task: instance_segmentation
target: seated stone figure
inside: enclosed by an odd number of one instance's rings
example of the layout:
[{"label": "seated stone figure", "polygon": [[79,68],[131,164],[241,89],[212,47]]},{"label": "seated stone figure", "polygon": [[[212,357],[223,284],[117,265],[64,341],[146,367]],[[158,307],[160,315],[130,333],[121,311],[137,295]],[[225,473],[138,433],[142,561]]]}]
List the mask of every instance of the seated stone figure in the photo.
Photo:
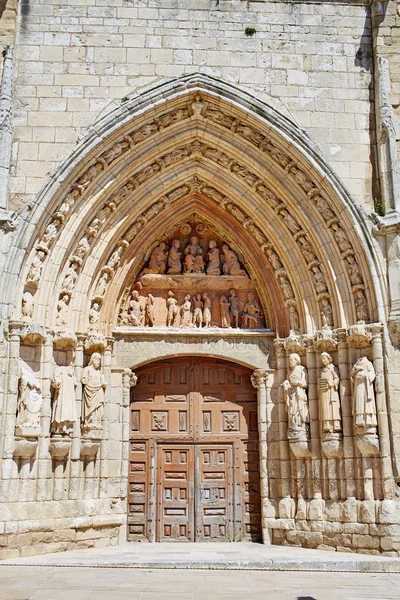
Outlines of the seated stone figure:
[{"label": "seated stone figure", "polygon": [[242,315],[242,324],[244,328],[252,328],[257,329],[260,325],[260,309],[258,304],[254,297],[253,293],[249,291],[247,302],[243,308]]},{"label": "seated stone figure", "polygon": [[201,247],[198,243],[198,236],[192,236],[190,240],[190,244],[185,248],[184,253],[185,254],[184,269],[185,273],[200,273],[204,272],[204,266],[203,251]]}]

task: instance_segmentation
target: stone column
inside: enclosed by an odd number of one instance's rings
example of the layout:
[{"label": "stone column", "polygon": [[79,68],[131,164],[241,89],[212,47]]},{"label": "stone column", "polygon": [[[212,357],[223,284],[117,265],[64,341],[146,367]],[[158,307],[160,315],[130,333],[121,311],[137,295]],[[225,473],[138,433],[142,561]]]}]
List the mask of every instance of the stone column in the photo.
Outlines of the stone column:
[{"label": "stone column", "polygon": [[82,386],[81,382],[84,359],[84,348],[85,336],[79,333],[77,336],[78,341],[75,352],[75,359],[74,363],[75,375],[77,382],[76,390],[75,390],[77,406],[78,421],[73,424],[71,451],[70,454],[71,463],[70,470],[69,495],[69,499],[77,499],[79,496],[81,469],[80,456],[80,430],[82,406]]},{"label": "stone column", "polygon": [[100,446],[100,497],[107,497],[108,462],[108,453],[107,451],[109,443],[110,402],[111,392],[111,374],[112,354],[112,350],[114,342],[114,338],[108,337],[103,359],[103,372],[106,384],[105,397],[105,406],[103,422],[103,434]]},{"label": "stone column", "polygon": [[7,400],[5,408],[4,406],[5,416],[3,454],[4,459],[13,459],[15,426],[18,398],[18,386],[20,367],[20,338],[19,334],[11,330],[9,337],[9,362],[8,377]]},{"label": "stone column", "polygon": [[289,498],[291,495],[291,483],[290,462],[289,449],[287,439],[287,425],[285,413],[285,407],[280,393],[279,392],[279,386],[282,384],[286,377],[286,354],[283,340],[275,340],[274,343],[277,367],[276,378],[276,389],[279,401],[278,405],[280,457],[281,489],[282,498]]},{"label": "stone column", "polygon": [[54,365],[53,360],[53,332],[49,331],[46,336],[42,350],[42,363],[43,367],[42,376],[42,394],[43,400],[40,423],[41,427],[41,432],[39,440],[38,463],[38,500],[52,500],[52,487],[49,482],[52,476],[52,461],[49,453],[51,414],[51,385]]},{"label": "stone column", "polygon": [[264,544],[271,544],[269,531],[265,523],[269,495],[267,455],[267,432],[268,428],[267,419],[267,384],[268,372],[264,369],[256,369],[251,376],[252,385],[258,390],[257,406],[258,411],[259,454],[260,472],[261,517],[262,521],[262,539]]},{"label": "stone column", "polygon": [[350,362],[350,354],[348,350],[346,338],[346,333],[343,329],[338,335],[339,341],[337,346],[338,358],[338,367],[340,378],[340,386],[339,390],[341,405],[342,422],[343,444],[344,482],[342,492],[342,499],[353,498],[356,496],[355,474],[355,460],[353,426],[352,405],[352,386],[350,374],[351,369]]},{"label": "stone column", "polygon": [[322,498],[321,481],[321,456],[320,435],[319,422],[318,399],[318,375],[316,361],[316,355],[313,340],[308,339],[306,349],[306,362],[308,374],[308,394],[310,421],[310,442],[312,458],[310,462],[311,472],[309,474],[312,478],[312,482],[307,482],[307,487],[312,487],[312,498]]},{"label": "stone column", "polygon": [[[131,387],[135,386],[137,382],[137,376],[129,369],[124,369],[122,375],[122,384],[123,382],[121,411],[120,415],[121,423],[121,468],[120,491],[120,498],[126,498],[128,491],[129,452],[130,436],[130,391]],[[120,532],[120,542],[125,542],[127,537],[126,524],[125,528],[121,527]]]},{"label": "stone column", "polygon": [[384,499],[395,499],[395,494],[390,445],[390,436],[386,403],[384,364],[382,338],[382,328],[381,324],[371,325],[372,339],[372,352],[375,371],[376,375],[375,386],[378,427],[378,432],[380,444],[380,450],[382,462],[382,482]]}]

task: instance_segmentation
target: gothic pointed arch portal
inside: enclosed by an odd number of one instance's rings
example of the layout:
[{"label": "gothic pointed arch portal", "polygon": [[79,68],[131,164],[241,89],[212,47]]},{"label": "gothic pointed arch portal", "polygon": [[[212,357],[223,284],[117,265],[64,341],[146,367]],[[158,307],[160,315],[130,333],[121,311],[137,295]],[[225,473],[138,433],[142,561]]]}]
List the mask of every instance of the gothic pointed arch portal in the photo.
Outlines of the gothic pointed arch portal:
[{"label": "gothic pointed arch portal", "polygon": [[[133,404],[150,402],[135,387],[137,373],[154,372],[157,361],[184,362],[230,361],[237,373],[252,370],[246,377],[256,389],[260,516],[263,541],[291,542],[276,519],[289,519],[294,528],[295,507],[300,520],[339,520],[334,503],[350,502],[356,515],[359,503],[394,499],[394,487],[387,409],[382,327],[386,297],[367,224],[349,195],[301,130],[285,116],[236,88],[209,77],[196,74],[168,82],[137,95],[93,124],[76,150],[58,169],[36,199],[27,222],[13,234],[1,289],[2,317],[8,321],[9,360],[7,400],[3,425],[5,461],[41,457],[36,500],[57,500],[63,492],[72,501],[95,498],[99,513],[126,525],[126,508],[121,499],[132,496],[132,514],[145,492],[128,488],[147,482],[150,475],[140,455],[144,444],[165,443],[165,462],[178,438],[161,439],[159,433],[171,414],[175,434],[189,423],[206,426],[208,416],[194,420],[189,399],[179,408],[179,392],[172,390],[160,411],[141,406],[137,417]],[[233,409],[215,396],[210,411],[201,404],[203,413],[213,413],[216,437],[225,424],[229,431]],[[18,413],[22,392],[33,397],[39,412],[33,427],[25,428]],[[69,426],[55,423],[55,406],[62,401],[65,379],[69,386],[68,402],[75,395]],[[369,380],[367,399],[363,388],[351,383],[361,371]],[[51,464],[69,463],[68,471],[51,473]],[[48,477],[54,477],[54,497],[49,497]],[[128,467],[141,473],[137,481]],[[140,422],[145,413],[146,435]]]}]

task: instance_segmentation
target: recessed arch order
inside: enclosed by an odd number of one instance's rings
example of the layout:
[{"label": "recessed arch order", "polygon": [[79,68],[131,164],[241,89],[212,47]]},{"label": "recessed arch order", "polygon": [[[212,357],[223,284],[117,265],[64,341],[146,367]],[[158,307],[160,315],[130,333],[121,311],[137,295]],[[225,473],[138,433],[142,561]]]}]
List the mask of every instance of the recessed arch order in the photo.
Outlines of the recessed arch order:
[{"label": "recessed arch order", "polygon": [[235,87],[204,75],[195,74],[161,84],[132,98],[96,122],[70,157],[59,168],[37,197],[28,222],[16,232],[5,271],[12,277],[1,292],[9,317],[20,318],[24,294],[29,293],[34,305],[33,320],[57,325],[57,302],[66,294],[66,325],[77,332],[87,329],[92,299],[100,277],[106,272],[104,298],[101,304],[100,331],[109,336],[116,324],[119,305],[134,276],[140,269],[150,246],[172,227],[194,213],[215,225],[244,258],[250,274],[257,285],[269,326],[282,338],[291,330],[291,313],[296,312],[303,333],[312,333],[325,324],[337,327],[346,327],[360,320],[375,322],[384,319],[380,276],[363,216],[342,185],[318,154],[305,134],[294,123],[274,109]]}]

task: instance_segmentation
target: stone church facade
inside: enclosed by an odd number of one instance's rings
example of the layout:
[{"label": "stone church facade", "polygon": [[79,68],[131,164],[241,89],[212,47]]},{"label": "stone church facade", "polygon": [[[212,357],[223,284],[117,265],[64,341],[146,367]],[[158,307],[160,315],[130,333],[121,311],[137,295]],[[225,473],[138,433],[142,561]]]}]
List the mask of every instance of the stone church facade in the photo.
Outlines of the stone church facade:
[{"label": "stone church facade", "polygon": [[0,41],[4,49],[0,103],[0,408],[0,558],[138,541],[248,541],[396,555],[400,550],[400,391],[399,184],[400,12],[397,2],[192,0],[68,0],[1,2]]}]

